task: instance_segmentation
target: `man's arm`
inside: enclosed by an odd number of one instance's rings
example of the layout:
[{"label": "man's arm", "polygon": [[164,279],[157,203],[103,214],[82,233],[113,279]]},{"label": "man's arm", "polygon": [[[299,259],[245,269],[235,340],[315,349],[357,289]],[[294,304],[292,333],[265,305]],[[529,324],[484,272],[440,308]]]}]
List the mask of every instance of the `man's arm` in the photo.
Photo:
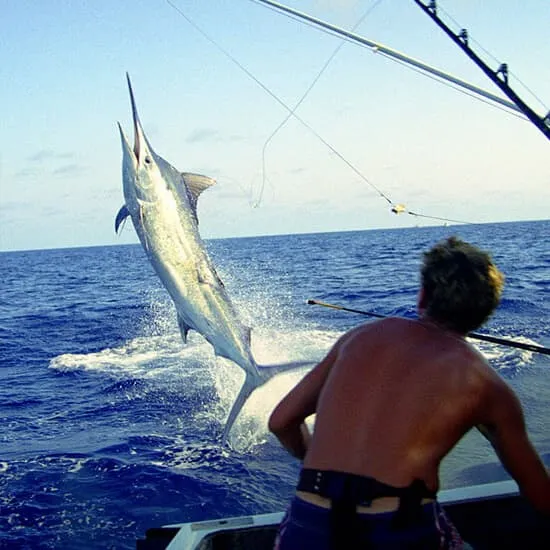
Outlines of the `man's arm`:
[{"label": "man's arm", "polygon": [[521,492],[531,503],[535,508],[544,513],[550,515],[550,475],[528,437],[523,413],[520,402],[512,390],[500,378],[490,387],[490,394],[483,411],[483,419],[478,428],[493,446],[503,465],[518,484]]},{"label": "man's arm", "polygon": [[315,367],[284,397],[271,414],[268,424],[269,429],[293,457],[303,460],[306,454],[311,436],[304,420],[315,412],[319,395],[338,354],[338,350],[342,340],[341,338],[333,347],[325,358]]}]

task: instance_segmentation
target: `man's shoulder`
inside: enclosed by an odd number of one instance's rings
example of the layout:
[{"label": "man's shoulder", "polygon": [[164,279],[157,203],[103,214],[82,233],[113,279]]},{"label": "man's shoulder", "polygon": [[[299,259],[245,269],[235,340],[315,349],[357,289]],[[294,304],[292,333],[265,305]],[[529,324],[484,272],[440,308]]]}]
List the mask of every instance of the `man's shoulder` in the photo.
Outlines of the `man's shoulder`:
[{"label": "man's shoulder", "polygon": [[407,328],[412,328],[420,322],[416,319],[411,319],[400,317],[389,316],[384,318],[368,322],[363,324],[358,328],[369,329],[374,329],[378,330],[382,329]]},{"label": "man's shoulder", "polygon": [[495,370],[481,353],[474,349],[471,353],[470,357],[464,361],[462,368],[463,372],[463,378],[467,380],[467,384],[470,389],[479,398],[481,407],[483,409],[491,408],[495,402],[505,402],[513,397],[513,392],[507,383]]},{"label": "man's shoulder", "polygon": [[338,348],[342,349],[373,347],[379,348],[382,347],[393,346],[410,337],[411,323],[415,323],[406,319],[394,317],[389,317],[382,319],[365,323],[348,331],[338,342]]},{"label": "man's shoulder", "polygon": [[386,317],[386,318],[370,321],[362,324],[350,330],[346,333],[345,338],[349,338],[367,336],[370,334],[380,334],[386,332],[391,332],[405,329],[411,325],[414,321],[399,317]]}]

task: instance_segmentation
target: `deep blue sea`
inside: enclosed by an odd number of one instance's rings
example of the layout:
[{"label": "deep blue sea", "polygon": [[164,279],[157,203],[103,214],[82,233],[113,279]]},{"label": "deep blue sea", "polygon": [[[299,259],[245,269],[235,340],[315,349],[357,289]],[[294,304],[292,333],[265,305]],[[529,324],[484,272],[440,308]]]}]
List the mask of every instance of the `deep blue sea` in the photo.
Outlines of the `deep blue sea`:
[{"label": "deep blue sea", "polygon": [[[282,396],[304,373],[283,374],[253,394],[231,434],[231,448],[221,448],[217,439],[243,376],[237,366],[214,357],[211,346],[194,332],[184,347],[179,334],[173,305],[139,245],[0,253],[0,549],[131,549],[149,526],[282,510],[291,496],[299,465],[282,450],[266,429],[268,414]],[[246,323],[253,327],[253,350],[261,363],[303,359],[319,360],[341,332],[369,318],[306,304],[309,298],[389,315],[414,316],[421,252],[452,233],[491,251],[507,279],[502,305],[482,332],[550,346],[550,221],[247,238],[207,241],[207,246],[219,273]],[[531,437],[546,463],[550,464],[550,357],[502,346],[476,343],[503,377],[515,388],[523,403]],[[507,478],[490,447],[478,434],[472,433],[446,458],[442,473],[443,489]]]}]

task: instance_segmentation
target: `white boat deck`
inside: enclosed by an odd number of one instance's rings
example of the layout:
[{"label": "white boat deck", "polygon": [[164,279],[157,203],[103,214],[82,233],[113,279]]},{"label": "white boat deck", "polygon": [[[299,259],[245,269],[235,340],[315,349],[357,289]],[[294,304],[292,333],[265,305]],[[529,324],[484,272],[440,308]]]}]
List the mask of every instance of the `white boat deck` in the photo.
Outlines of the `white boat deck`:
[{"label": "white boat deck", "polygon": [[[175,528],[180,529],[165,550],[196,550],[202,541],[211,534],[222,531],[256,527],[264,527],[277,525],[281,521],[284,511],[265,514],[219,519],[181,524],[167,525],[166,528]],[[519,495],[518,487],[514,481],[505,481],[494,483],[440,491],[438,499],[443,505],[462,504],[484,500],[498,499],[505,497],[514,497]]]}]

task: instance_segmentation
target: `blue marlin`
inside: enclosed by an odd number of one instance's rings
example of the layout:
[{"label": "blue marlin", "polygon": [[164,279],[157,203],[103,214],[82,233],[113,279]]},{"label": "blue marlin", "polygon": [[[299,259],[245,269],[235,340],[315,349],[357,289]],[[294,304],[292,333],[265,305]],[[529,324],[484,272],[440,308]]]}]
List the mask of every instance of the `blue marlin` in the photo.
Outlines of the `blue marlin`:
[{"label": "blue marlin", "polygon": [[155,271],[174,302],[181,336],[185,344],[189,330],[196,330],[213,346],[215,354],[233,361],[245,371],[245,381],[229,413],[222,437],[224,443],[246,399],[253,391],[278,373],[311,364],[311,361],[265,366],[257,365],[251,350],[251,329],[243,324],[207,252],[198,230],[197,203],[200,194],[214,184],[215,180],[207,176],[191,173],[180,172],[154,151],[144,133],[138,114],[129,76],[127,75],[134,125],[134,144],[132,148],[119,122],[123,154],[123,190],[125,203],[116,216],[115,225],[116,233],[127,216],[131,218],[140,241]]}]

